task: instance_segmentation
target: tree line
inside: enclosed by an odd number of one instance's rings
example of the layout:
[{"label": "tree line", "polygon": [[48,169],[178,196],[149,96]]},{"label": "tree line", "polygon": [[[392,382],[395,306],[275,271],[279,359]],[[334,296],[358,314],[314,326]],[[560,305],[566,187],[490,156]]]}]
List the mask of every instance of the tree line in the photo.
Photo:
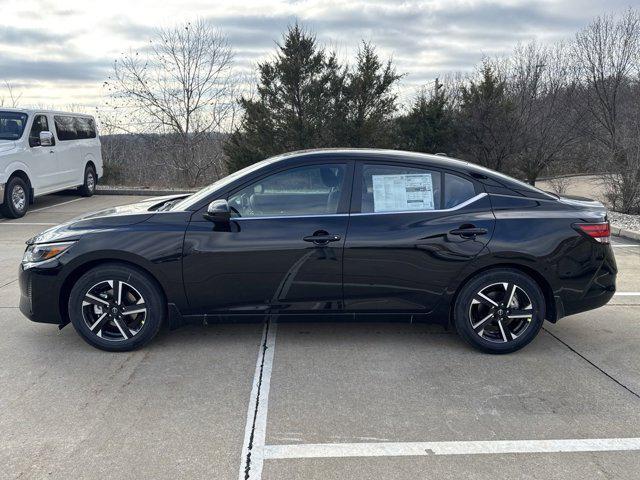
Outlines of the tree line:
[{"label": "tree line", "polygon": [[[432,153],[443,153],[510,174],[534,184],[541,176],[577,172],[602,172],[608,201],[614,209],[628,213],[640,213],[640,14],[631,8],[620,15],[602,15],[566,41],[550,45],[533,42],[516,46],[510,56],[484,59],[470,74],[448,75],[422,87],[406,105],[397,96],[404,76],[391,61],[381,58],[373,44],[362,41],[352,61],[342,60],[297,23],[286,31],[271,58],[257,65],[257,83],[253,94],[236,94],[243,80],[234,75],[232,64],[233,52],[223,35],[204,22],[161,31],[145,54],[130,53],[114,65],[114,73],[106,84],[111,111],[128,112],[114,115],[115,121],[102,120],[116,131],[127,131],[131,123],[158,147],[157,163],[170,166],[176,173],[174,180],[189,185],[207,183],[227,170],[231,172],[268,157],[293,150],[328,147],[390,148]],[[213,141],[221,143],[217,149],[202,148]]]}]

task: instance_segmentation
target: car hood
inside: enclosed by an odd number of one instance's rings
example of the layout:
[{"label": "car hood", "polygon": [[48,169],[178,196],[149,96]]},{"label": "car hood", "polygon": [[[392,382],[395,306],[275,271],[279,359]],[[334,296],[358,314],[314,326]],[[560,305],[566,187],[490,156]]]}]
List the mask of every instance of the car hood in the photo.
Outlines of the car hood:
[{"label": "car hood", "polygon": [[14,149],[16,145],[16,142],[12,141],[2,140],[0,140],[0,153],[2,153]]},{"label": "car hood", "polygon": [[184,198],[187,194],[178,194],[151,198],[137,203],[114,207],[82,215],[45,231],[28,240],[26,244],[39,243],[44,243],[58,241],[75,240],[87,233],[94,231],[126,226],[137,224],[145,221],[154,215],[157,208],[169,200]]}]

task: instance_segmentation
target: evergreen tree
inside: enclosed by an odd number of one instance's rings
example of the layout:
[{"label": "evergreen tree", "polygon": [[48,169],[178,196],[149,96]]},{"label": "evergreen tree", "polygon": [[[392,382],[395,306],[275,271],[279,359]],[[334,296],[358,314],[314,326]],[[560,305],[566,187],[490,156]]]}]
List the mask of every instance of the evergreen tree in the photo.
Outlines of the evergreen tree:
[{"label": "evergreen tree", "polygon": [[496,67],[485,61],[481,67],[479,79],[471,79],[468,84],[461,87],[461,103],[459,123],[461,143],[459,148],[470,160],[499,171],[504,171],[513,162],[509,162],[518,151],[518,123],[516,119],[514,104],[509,97],[506,80],[499,74]]},{"label": "evergreen tree", "polygon": [[259,81],[257,99],[241,97],[239,101],[245,113],[239,129],[232,134],[225,147],[230,171],[234,171],[273,155],[289,151],[324,146],[336,145],[334,118],[345,110],[343,98],[345,71],[339,64],[334,54],[329,54],[317,45],[316,39],[297,24],[289,28],[273,60],[259,64]]},{"label": "evergreen tree", "polygon": [[393,115],[397,109],[397,97],[394,88],[401,76],[397,74],[390,60],[385,64],[381,62],[374,48],[371,44],[363,42],[357,54],[357,62],[355,68],[347,74],[346,95],[347,110],[346,127],[342,140],[345,146],[358,147],[389,147],[393,144],[392,131]]},{"label": "evergreen tree", "polygon": [[442,152],[447,153],[451,151],[454,134],[454,124],[451,100],[443,85],[436,78],[433,90],[430,94],[425,88],[420,91],[409,111],[406,115],[397,118],[398,136],[398,148],[419,152],[434,153]]}]

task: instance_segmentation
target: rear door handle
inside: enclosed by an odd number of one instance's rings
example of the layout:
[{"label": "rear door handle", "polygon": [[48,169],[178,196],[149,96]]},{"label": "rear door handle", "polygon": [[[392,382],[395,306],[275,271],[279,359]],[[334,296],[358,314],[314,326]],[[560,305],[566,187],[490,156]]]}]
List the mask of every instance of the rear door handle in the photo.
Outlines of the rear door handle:
[{"label": "rear door handle", "polygon": [[318,244],[324,244],[341,240],[341,236],[333,234],[327,234],[325,235],[312,235],[303,237],[303,240],[307,242],[312,242]]},{"label": "rear door handle", "polygon": [[449,233],[453,235],[457,235],[465,238],[474,237],[478,235],[484,235],[488,233],[488,229],[484,228],[468,227],[470,228],[462,228],[451,230]]}]

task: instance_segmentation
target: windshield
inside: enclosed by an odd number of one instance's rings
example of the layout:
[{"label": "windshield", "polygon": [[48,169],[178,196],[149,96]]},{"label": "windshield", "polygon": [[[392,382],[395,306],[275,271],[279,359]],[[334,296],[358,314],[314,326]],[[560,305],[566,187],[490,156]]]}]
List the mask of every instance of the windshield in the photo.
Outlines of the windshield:
[{"label": "windshield", "polygon": [[21,138],[25,128],[28,116],[24,113],[16,112],[0,111],[0,140],[18,140]]},{"label": "windshield", "polygon": [[288,154],[284,154],[261,161],[239,170],[234,173],[222,178],[210,185],[200,190],[188,197],[171,206],[170,210],[186,210],[193,206],[217,190],[225,186],[243,176],[251,173],[279,159]]}]

